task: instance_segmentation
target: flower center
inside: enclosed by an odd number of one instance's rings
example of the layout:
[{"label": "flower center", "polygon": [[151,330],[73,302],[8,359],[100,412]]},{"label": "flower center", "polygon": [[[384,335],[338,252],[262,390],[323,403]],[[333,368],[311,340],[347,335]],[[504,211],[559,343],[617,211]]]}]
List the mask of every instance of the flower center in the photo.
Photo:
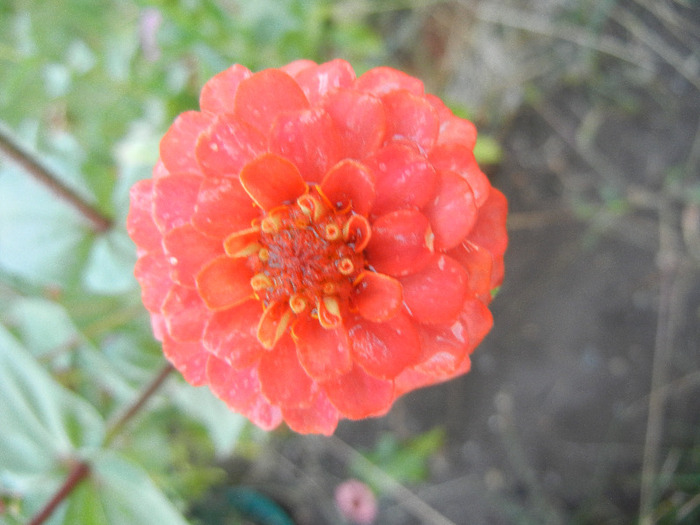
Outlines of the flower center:
[{"label": "flower center", "polygon": [[254,275],[250,284],[266,309],[286,302],[293,313],[298,314],[306,311],[328,329],[340,325],[343,305],[347,303],[356,278],[364,270],[365,262],[362,252],[368,240],[370,228],[366,219],[347,210],[336,210],[329,205],[316,189],[312,188],[310,192],[303,195],[293,204],[279,207],[269,211],[260,223],[257,258],[254,264]]}]

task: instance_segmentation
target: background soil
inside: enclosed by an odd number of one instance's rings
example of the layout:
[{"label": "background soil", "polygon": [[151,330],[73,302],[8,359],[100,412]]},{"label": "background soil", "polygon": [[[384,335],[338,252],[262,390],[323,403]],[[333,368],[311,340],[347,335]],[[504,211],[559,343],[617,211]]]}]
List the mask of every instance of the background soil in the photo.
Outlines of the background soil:
[{"label": "background soil", "polygon": [[[232,466],[236,478],[274,495],[287,506],[299,524],[342,522],[333,504],[333,489],[360,461],[380,495],[379,524],[637,523],[700,523],[700,264],[700,8],[691,1],[533,2],[505,0],[498,2],[439,2],[374,15],[399,63],[427,81],[429,89],[468,109],[482,134],[495,138],[503,150],[485,170],[510,201],[509,234],[505,282],[493,304],[495,328],[473,355],[473,371],[459,379],[405,396],[384,419],[342,423],[333,439],[276,435],[261,460]],[[404,482],[363,463],[357,451],[371,451],[385,432],[406,440],[438,427],[446,431],[443,446],[428,458],[429,474],[418,482]]]}]

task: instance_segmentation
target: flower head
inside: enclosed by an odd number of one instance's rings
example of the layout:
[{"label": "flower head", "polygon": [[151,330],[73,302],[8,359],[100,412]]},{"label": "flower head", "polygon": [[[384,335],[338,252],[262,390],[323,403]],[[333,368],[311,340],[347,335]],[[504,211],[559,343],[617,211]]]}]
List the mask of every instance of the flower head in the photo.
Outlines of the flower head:
[{"label": "flower head", "polygon": [[268,430],[284,421],[297,432],[331,434],[341,418],[357,419],[385,414],[397,397],[413,389],[449,379],[470,370],[469,354],[491,328],[490,293],[502,281],[506,243],[506,200],[479,169],[472,152],[477,133],[471,122],[458,118],[436,97],[425,93],[421,81],[391,68],[377,67],[357,78],[349,63],[338,59],[319,65],[302,59],[283,67],[254,73],[237,64],[213,77],[201,90],[200,111],[181,113],[161,141],[160,156],[152,177],[133,186],[127,228],[139,251],[135,271],[156,337],[163,342],[164,354],[192,385],[206,385],[232,408]]},{"label": "flower head", "polygon": [[355,479],[350,479],[337,486],[335,492],[335,502],[338,509],[343,517],[353,523],[360,525],[369,525],[375,522],[378,511],[378,506],[376,498],[370,488],[364,483]]}]

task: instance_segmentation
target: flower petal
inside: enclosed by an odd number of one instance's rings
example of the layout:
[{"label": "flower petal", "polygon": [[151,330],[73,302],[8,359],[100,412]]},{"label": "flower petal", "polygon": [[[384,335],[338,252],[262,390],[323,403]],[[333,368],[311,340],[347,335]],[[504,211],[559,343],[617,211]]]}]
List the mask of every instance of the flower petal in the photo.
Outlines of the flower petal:
[{"label": "flower petal", "polygon": [[155,313],[159,312],[165,298],[173,284],[169,275],[170,265],[162,251],[163,250],[159,250],[145,254],[138,259],[135,266],[134,274],[142,289],[142,300],[145,306],[150,312]]},{"label": "flower petal", "polygon": [[430,153],[429,158],[433,165],[438,170],[447,170],[455,172],[466,180],[473,191],[475,200],[478,207],[483,205],[488,197],[491,186],[489,180],[479,167],[473,154],[472,150],[460,144],[449,143],[436,145]]},{"label": "flower petal", "polygon": [[279,69],[294,78],[300,73],[306,69],[313,67],[317,65],[317,63],[311,60],[305,59],[298,59],[280,67]]},{"label": "flower petal", "polygon": [[396,138],[406,138],[418,144],[424,152],[430,151],[437,140],[440,124],[437,113],[431,104],[422,96],[415,95],[404,90],[390,92],[382,97],[387,119],[387,139]]},{"label": "flower petal", "polygon": [[274,302],[265,308],[259,320],[257,328],[257,337],[261,345],[268,350],[272,350],[286,333],[293,316],[293,314],[287,302]]},{"label": "flower petal", "polygon": [[424,213],[430,222],[432,230],[435,236],[435,250],[447,250],[459,245],[471,230],[476,222],[478,212],[472,190],[468,183],[461,177],[454,172],[448,171],[439,171],[438,176],[437,190],[433,199],[426,207]]},{"label": "flower petal", "polygon": [[270,131],[269,140],[269,150],[288,159],[297,166],[304,180],[311,182],[320,182],[327,170],[331,168],[341,157],[341,138],[331,118],[326,111],[319,108],[291,112],[287,111],[279,115],[275,120]]},{"label": "flower petal", "polygon": [[431,256],[432,244],[432,234],[427,218],[419,212],[411,210],[400,210],[379,217],[372,225],[372,235],[365,251],[369,263],[376,271],[394,276],[406,275],[417,271],[427,263]]},{"label": "flower petal", "polygon": [[196,282],[197,288],[202,298],[208,307],[213,310],[220,310],[230,308],[239,304],[252,297],[253,293],[250,283],[253,273],[248,266],[245,259],[233,259],[225,255],[215,258],[202,268],[196,276]]},{"label": "flower petal", "polygon": [[250,366],[256,363],[265,350],[260,343],[257,337],[257,328],[262,312],[261,304],[255,300],[248,300],[232,308],[214,313],[208,323],[203,336],[203,344],[211,353],[224,360],[236,369]]},{"label": "flower petal", "polygon": [[313,401],[318,388],[316,384],[306,373],[298,361],[296,349],[291,337],[287,336],[280,340],[273,350],[263,355],[258,366],[258,371],[261,387],[261,392],[270,403],[285,408],[308,407]]},{"label": "flower petal", "polygon": [[390,320],[379,323],[370,321],[358,316],[348,320],[347,324],[352,346],[353,358],[368,374],[383,379],[392,379],[406,368],[415,365],[421,352],[417,329],[409,316],[403,313],[399,313]]},{"label": "flower petal", "polygon": [[441,254],[435,254],[427,265],[417,272],[400,279],[403,289],[403,298],[413,317],[421,323],[441,324],[454,322],[461,309],[467,292],[468,276],[465,270],[456,260]]},{"label": "flower petal", "polygon": [[368,417],[379,416],[388,412],[394,400],[394,387],[393,382],[377,378],[367,374],[360,366],[355,366],[350,372],[335,379],[325,382],[320,385],[330,401],[344,417],[351,419],[362,419]]},{"label": "flower petal", "polygon": [[396,393],[397,397],[402,395],[415,389],[440,383],[467,373],[471,367],[471,361],[469,356],[465,356],[456,369],[452,373],[437,376],[433,373],[427,372],[420,368],[412,369],[408,369],[398,376],[395,380]]},{"label": "flower petal", "polygon": [[329,436],[333,434],[337,426],[339,419],[339,415],[338,411],[330,402],[324,392],[317,392],[316,396],[308,407],[300,408],[291,408],[283,407],[282,412],[284,420],[291,429],[296,432],[306,434],[313,433]]},{"label": "flower petal", "polygon": [[391,319],[398,314],[401,308],[403,296],[401,282],[389,276],[380,273],[365,271],[357,277],[358,284],[354,287],[353,305],[361,316],[370,321],[381,322]]},{"label": "flower petal", "polygon": [[298,359],[307,374],[317,381],[327,380],[348,372],[352,367],[352,360],[350,352],[350,343],[347,332],[342,325],[335,329],[326,329],[321,326],[318,321],[309,317],[303,317],[298,320],[293,328],[293,336],[296,343]]},{"label": "flower petal", "polygon": [[457,143],[465,147],[470,150],[473,150],[477,137],[477,131],[476,127],[471,121],[454,116],[451,110],[437,97],[431,94],[426,94],[425,97],[431,104],[438,114],[440,121],[440,130],[437,142],[438,144]]},{"label": "flower petal", "polygon": [[127,230],[131,238],[140,250],[145,251],[160,250],[161,240],[161,235],[152,217],[153,189],[153,180],[147,179],[136,182],[130,191],[130,206],[127,218]]},{"label": "flower petal", "polygon": [[400,209],[409,208],[421,208],[432,200],[436,186],[437,176],[434,168],[426,158],[411,147],[402,143],[392,143],[377,152],[374,156],[366,160],[366,164],[372,171],[375,177],[376,199],[372,211],[373,215],[380,215]]},{"label": "flower petal", "polygon": [[341,89],[333,93],[329,94],[323,105],[335,124],[341,137],[343,156],[356,159],[362,159],[378,149],[383,142],[386,132],[386,119],[384,107],[380,99],[372,94],[350,89]]},{"label": "flower petal", "polygon": [[365,91],[380,96],[395,90],[406,90],[416,95],[421,95],[425,92],[423,82],[418,79],[400,71],[389,67],[377,67],[367,71],[355,81],[354,88],[361,91]]},{"label": "flower petal", "polygon": [[201,184],[194,212],[191,219],[192,224],[200,231],[209,236],[221,238],[233,232],[249,227],[252,220],[260,216],[260,209],[256,207],[248,194],[237,179],[229,177],[218,178],[212,177],[206,177]]},{"label": "flower petal", "polygon": [[447,253],[452,257],[458,261],[468,274],[469,282],[468,288],[479,299],[487,305],[491,299],[491,279],[494,256],[485,248],[477,245],[469,241],[465,241],[457,247]]},{"label": "flower petal", "polygon": [[239,64],[236,64],[219,73],[206,82],[201,91],[199,101],[201,110],[216,113],[230,113],[233,111],[234,99],[235,94],[241,81],[249,78],[252,74],[249,69]]},{"label": "flower petal", "polygon": [[259,391],[260,387],[256,366],[240,369],[235,369],[222,359],[210,354],[207,364],[206,372],[211,390],[230,407],[237,412],[245,413],[255,402],[260,395]]},{"label": "flower petal", "polygon": [[349,159],[345,159],[334,166],[328,171],[321,182],[320,189],[322,193],[337,210],[344,210],[351,207],[354,212],[361,215],[367,215],[374,204],[375,196],[374,176],[370,170],[360,162]]},{"label": "flower petal", "polygon": [[199,341],[187,342],[182,342],[176,341],[166,334],[163,340],[163,352],[165,356],[178,371],[182,374],[186,381],[194,386],[200,386],[207,383],[206,366],[210,354],[206,352]]},{"label": "flower petal", "polygon": [[268,211],[278,206],[292,202],[307,190],[307,186],[298,169],[291,161],[274,154],[269,153],[260,156],[245,166],[241,172],[240,177],[241,184],[250,197],[258,206]]},{"label": "flower petal", "polygon": [[280,112],[284,112],[304,109],[310,106],[300,86],[287,74],[277,69],[267,69],[254,74],[240,83],[234,102],[234,114],[238,119],[242,119],[259,130],[262,134],[267,134],[274,120]]},{"label": "flower petal", "polygon": [[211,315],[195,289],[174,285],[167,295],[162,306],[161,311],[164,317],[169,335],[176,341],[195,341],[201,338],[206,323]]},{"label": "flower petal", "polygon": [[222,242],[199,233],[190,223],[170,230],[164,237],[163,242],[167,259],[171,266],[170,276],[173,281],[184,286],[195,287],[195,276],[207,262],[223,253]]},{"label": "flower petal", "polygon": [[157,179],[153,185],[153,217],[161,233],[164,233],[174,228],[188,223],[193,213],[202,177],[198,175],[182,174],[174,174]]},{"label": "flower petal", "polygon": [[507,245],[507,232],[506,228],[507,208],[507,201],[504,195],[497,189],[491,188],[488,198],[479,211],[479,215],[476,224],[469,236],[469,240],[478,245],[484,247],[495,255],[501,255],[505,252]]},{"label": "flower petal", "polygon": [[195,146],[199,137],[209,126],[215,120],[212,114],[189,111],[178,116],[160,142],[160,158],[170,173],[184,172],[189,173],[200,173],[200,168],[195,156]]},{"label": "flower petal", "polygon": [[203,173],[208,176],[220,177],[227,176],[235,177],[245,164],[266,150],[266,142],[264,136],[253,127],[245,122],[237,120],[230,114],[222,114],[217,116],[212,125],[203,132],[196,143],[196,158]]},{"label": "flower petal", "polygon": [[303,91],[311,105],[317,105],[322,98],[330,91],[340,88],[349,87],[355,79],[355,74],[353,68],[347,61],[340,59],[336,59],[316,66],[306,68],[295,74],[294,78]]}]

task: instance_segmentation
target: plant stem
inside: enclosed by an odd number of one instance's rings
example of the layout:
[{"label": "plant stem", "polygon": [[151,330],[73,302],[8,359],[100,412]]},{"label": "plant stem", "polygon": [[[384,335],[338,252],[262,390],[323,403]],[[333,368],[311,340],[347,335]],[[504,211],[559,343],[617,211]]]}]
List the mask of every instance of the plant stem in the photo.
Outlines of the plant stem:
[{"label": "plant stem", "polygon": [[73,468],[67,477],[63,484],[50,500],[39,513],[32,518],[28,525],[39,525],[45,522],[51,515],[58,506],[82,480],[86,478],[90,473],[90,466],[86,462],[80,461]]},{"label": "plant stem", "polygon": [[48,188],[55,194],[73,207],[90,222],[93,229],[99,233],[107,231],[112,226],[112,221],[65,184],[53,173],[35,159],[33,155],[20,146],[11,136],[4,125],[0,125],[0,151],[16,163],[37,180]]},{"label": "plant stem", "polygon": [[[108,427],[103,445],[108,446],[127,424],[144,406],[150,397],[154,394],[167,378],[174,367],[168,363],[146,387],[139,397]],[[72,469],[61,486],[47,503],[31,520],[27,525],[41,525],[49,518],[61,502],[68,497],[78,484],[90,475],[90,465],[85,461],[80,461]]]}]

